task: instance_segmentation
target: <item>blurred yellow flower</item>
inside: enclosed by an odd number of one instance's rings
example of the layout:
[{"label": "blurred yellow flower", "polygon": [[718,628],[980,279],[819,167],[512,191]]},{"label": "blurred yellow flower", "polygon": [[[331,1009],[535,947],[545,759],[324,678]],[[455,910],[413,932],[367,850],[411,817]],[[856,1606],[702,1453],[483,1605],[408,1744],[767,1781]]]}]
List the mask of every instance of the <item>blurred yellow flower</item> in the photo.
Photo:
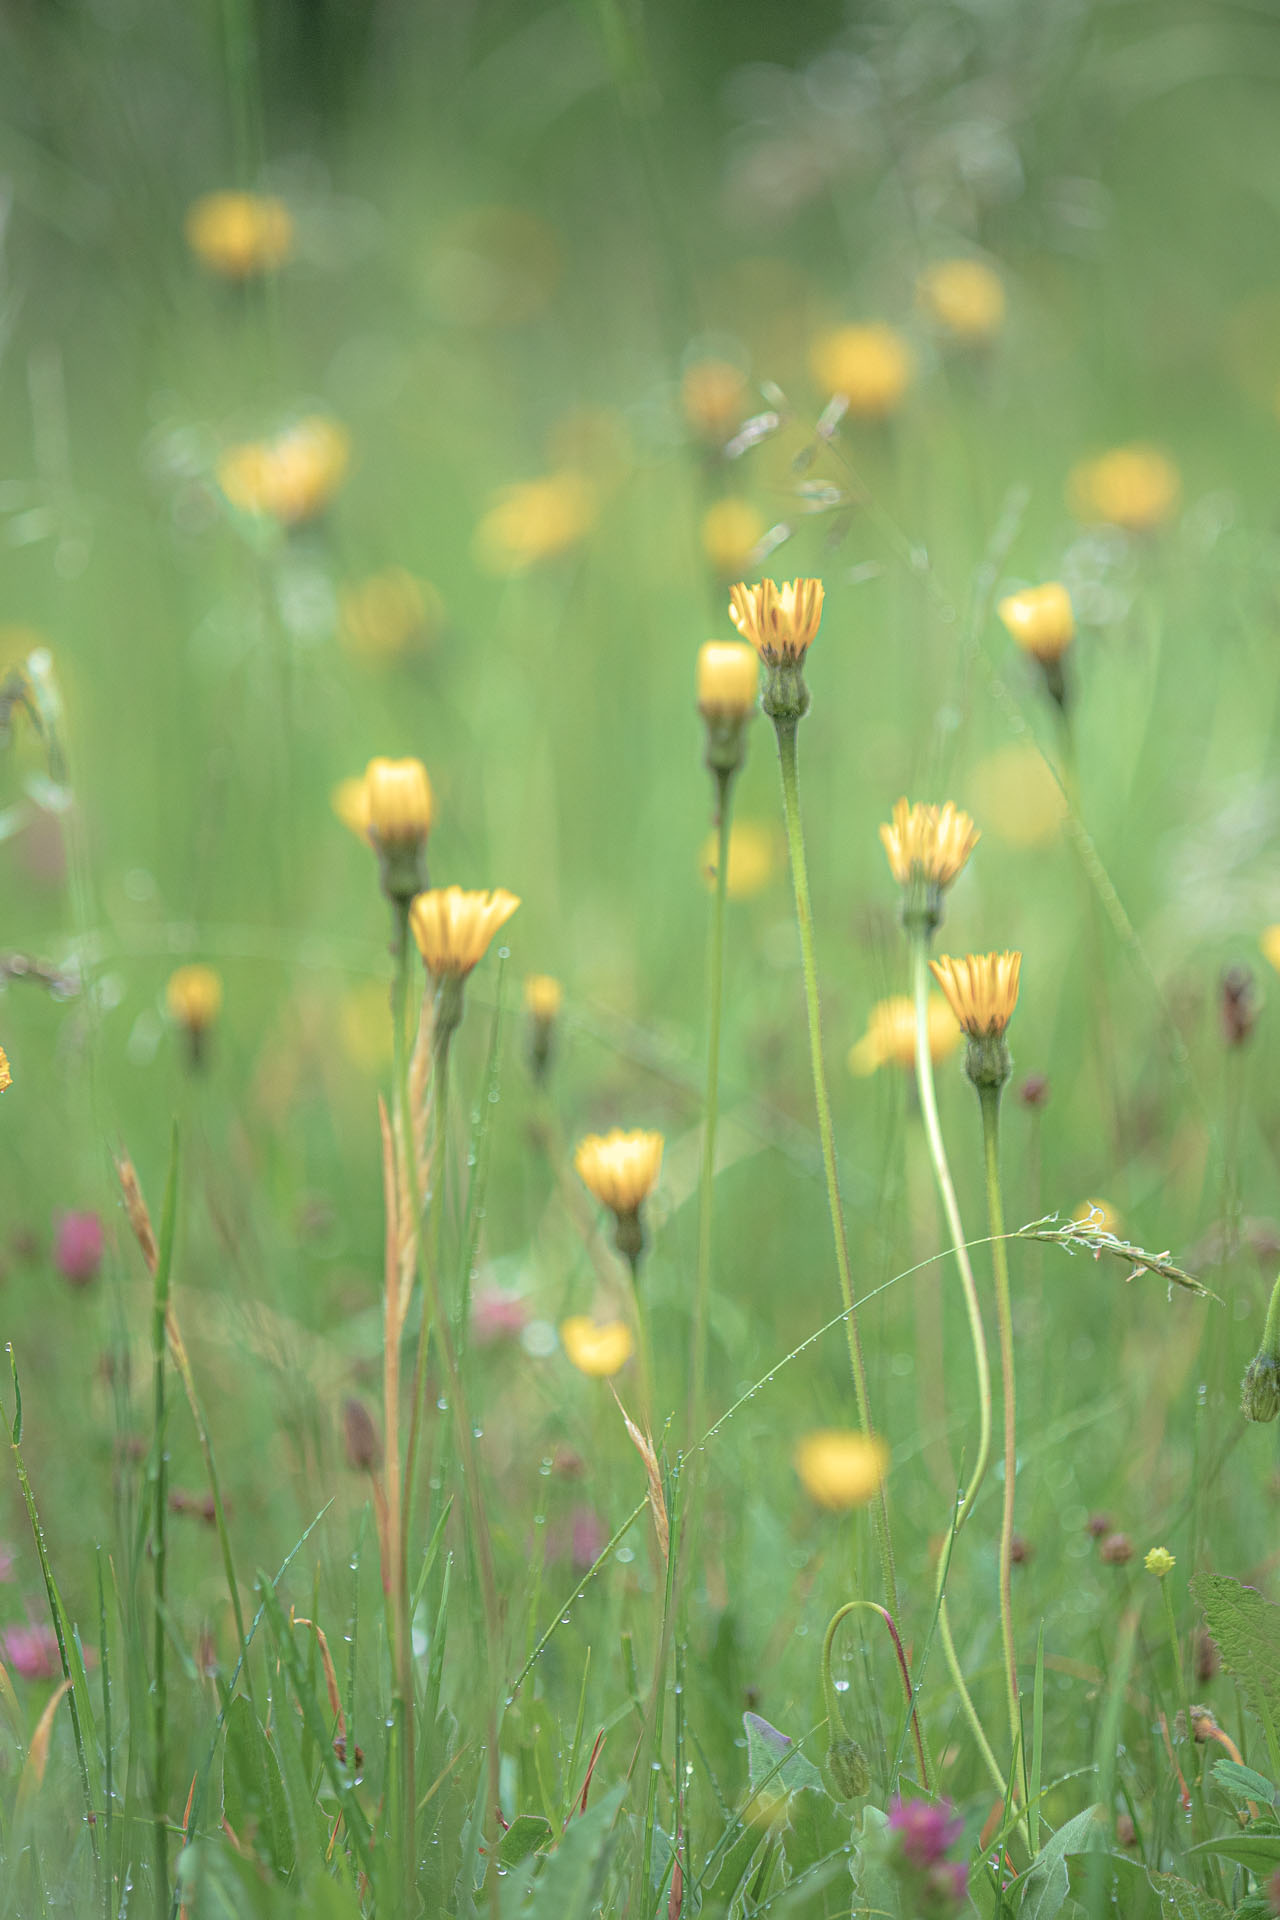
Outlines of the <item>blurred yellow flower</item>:
[{"label": "blurred yellow flower", "polygon": [[1005,319],[1006,299],[1004,286],[998,274],[981,262],[970,258],[957,258],[934,263],[923,272],[916,287],[920,304],[933,321],[959,341],[973,345],[988,341],[999,332]]},{"label": "blurred yellow flower", "polygon": [[392,1033],[387,986],[376,981],[366,981],[350,989],[343,997],[339,1011],[339,1033],[344,1052],[353,1064],[371,1074],[383,1068],[392,1057]]},{"label": "blurred yellow flower", "polygon": [[238,444],[226,450],[217,463],[217,480],[229,504],[243,512],[273,519],[283,526],[292,527],[314,519],[327,508],[339,488],[349,463],[350,441],[346,430],[333,420],[316,414],[303,419],[267,441]]},{"label": "blurred yellow flower", "polygon": [[750,501],[737,497],[727,497],[714,502],[704,515],[701,530],[703,552],[717,573],[728,580],[750,570],[753,553],[767,530],[766,519]]},{"label": "blurred yellow flower", "polygon": [[753,587],[740,582],[731,588],[729,614],[732,623],[768,665],[799,662],[806,654],[819,629],[825,592],[822,580],[801,577],[781,585],[770,578]]},{"label": "blurred yellow flower", "polygon": [[754,709],[758,695],[759,671],[757,656],[753,648],[744,642],[710,641],[700,647],[697,663],[697,687],[699,711],[707,721],[727,720],[745,720]]},{"label": "blurred yellow flower", "polygon": [[293,221],[286,206],[278,198],[237,191],[214,192],[195,200],[187,212],[185,228],[188,245],[204,266],[228,279],[242,281],[276,268],[292,254],[294,237]]},{"label": "blurred yellow flower", "polygon": [[468,891],[453,886],[421,892],[411,903],[410,923],[425,965],[435,978],[464,978],[483,958],[494,936],[520,906],[520,899],[502,888],[489,891]]},{"label": "blurred yellow flower", "polygon": [[369,814],[366,782],[363,775],[345,778],[333,788],[330,798],[330,804],[335,815],[348,829],[367,843],[369,831]]},{"label": "blurred yellow flower", "polygon": [[[914,1068],[916,1057],[916,1021],[913,1001],[908,996],[892,996],[877,1003],[871,1010],[866,1033],[852,1048],[848,1058],[850,1071],[859,1076],[865,1076],[890,1063],[905,1069]],[[930,994],[927,1005],[927,1026],[930,1055],[933,1065],[938,1065],[955,1051],[961,1037],[961,1030],[945,999],[937,994]]]},{"label": "blurred yellow flower", "polygon": [[429,833],[434,813],[434,800],[427,772],[421,760],[409,757],[398,761],[380,757],[369,761],[363,780],[366,829],[369,838],[378,847],[389,849],[422,844]]},{"label": "blurred yellow flower", "polygon": [[630,1357],[634,1349],[634,1340],[630,1329],[624,1321],[599,1323],[586,1316],[574,1316],[565,1320],[560,1327],[561,1340],[566,1355],[575,1368],[589,1377],[606,1378],[617,1374]]},{"label": "blurred yellow flower", "polygon": [[[782,849],[779,836],[774,827],[743,819],[732,823],[730,831],[726,892],[729,898],[737,900],[755,897],[772,882],[782,868]],[[715,888],[719,835],[713,831],[704,842],[700,858],[700,868],[708,887]]]},{"label": "blurred yellow flower", "polygon": [[1004,1035],[1016,1008],[1022,955],[1014,950],[955,959],[946,955],[930,961],[930,968],[963,1030],[972,1039]]},{"label": "blurred yellow flower", "polygon": [[502,578],[518,576],[542,561],[552,559],[570,550],[592,529],[596,518],[595,490],[581,473],[567,469],[535,480],[503,488],[476,530],[474,545],[477,563],[487,572]]},{"label": "blurred yellow flower", "polygon": [[662,1162],[664,1143],[663,1134],[654,1131],[614,1129],[605,1136],[591,1135],[582,1138],[575,1152],[574,1165],[583,1182],[596,1199],[617,1215],[633,1215],[649,1197],[657,1184]]},{"label": "blurred yellow flower", "polygon": [[340,630],[344,646],[353,656],[380,664],[399,658],[414,645],[435,637],[443,626],[444,606],[439,592],[401,566],[388,568],[342,588],[339,593]]},{"label": "blurred yellow flower", "polygon": [[179,968],[172,973],[166,985],[166,1006],[171,1019],[190,1034],[200,1034],[206,1031],[218,1017],[223,1002],[223,988],[220,975],[211,967],[201,964],[190,964]]},{"label": "blurred yellow flower", "polygon": [[902,335],[886,324],[844,326],[819,336],[809,354],[813,377],[824,394],[844,396],[851,416],[867,419],[884,419],[894,413],[901,403],[913,373],[912,353]]},{"label": "blurred yellow flower", "polygon": [[1059,660],[1067,650],[1075,636],[1075,619],[1070,597],[1063,583],[1055,581],[1020,591],[1001,599],[997,609],[1000,619],[1018,646],[1042,663],[1049,664]]},{"label": "blurred yellow flower", "polygon": [[904,796],[894,806],[892,822],[880,824],[879,832],[894,879],[906,888],[918,874],[931,887],[948,888],[964,867],[980,836],[971,817],[949,801],[941,806],[918,803],[911,805]]},{"label": "blurred yellow flower", "polygon": [[1068,498],[1072,511],[1083,521],[1108,523],[1132,532],[1148,532],[1168,520],[1178,504],[1181,488],[1179,469],[1162,453],[1148,446],[1135,444],[1116,448],[1093,460],[1080,463],[1073,470],[1068,481]]},{"label": "blurred yellow flower", "polygon": [[558,1017],[562,1007],[564,994],[562,985],[558,979],[545,975],[531,975],[526,978],[524,985],[524,1004],[526,1012],[536,1021],[551,1022]]},{"label": "blurred yellow flower", "polygon": [[1280,924],[1274,924],[1265,929],[1260,938],[1259,945],[1264,956],[1273,968],[1280,972]]},{"label": "blurred yellow flower", "polygon": [[878,1436],[868,1436],[854,1430],[826,1429],[812,1431],[800,1441],[795,1454],[795,1468],[808,1495],[822,1508],[840,1512],[868,1504],[878,1492],[887,1474],[890,1455],[886,1443]]},{"label": "blurred yellow flower", "polygon": [[749,403],[746,377],[739,367],[726,360],[708,357],[693,361],[685,370],[681,385],[681,405],[687,422],[699,436],[712,443],[719,443],[728,438],[741,423],[748,410]]},{"label": "blurred yellow flower", "polygon": [[6,1090],[12,1083],[12,1076],[8,1058],[3,1049],[0,1047],[0,1092]]},{"label": "blurred yellow flower", "polygon": [[1041,754],[1034,747],[1012,743],[997,749],[978,763],[969,781],[974,803],[986,823],[986,829],[1009,845],[1023,848],[1046,844],[1058,835],[1067,810],[1065,795]]},{"label": "blurred yellow flower", "polygon": [[1073,1212],[1071,1218],[1092,1232],[1119,1235],[1122,1223],[1120,1214],[1108,1201],[1098,1198],[1088,1198],[1081,1202]]}]

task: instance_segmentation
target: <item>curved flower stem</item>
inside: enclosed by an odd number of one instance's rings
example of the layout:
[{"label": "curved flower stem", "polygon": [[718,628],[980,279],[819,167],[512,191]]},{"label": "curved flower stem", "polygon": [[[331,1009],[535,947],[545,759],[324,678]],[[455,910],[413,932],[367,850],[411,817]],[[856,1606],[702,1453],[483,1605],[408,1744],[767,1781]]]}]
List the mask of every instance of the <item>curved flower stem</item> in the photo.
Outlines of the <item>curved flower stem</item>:
[{"label": "curved flower stem", "polygon": [[[982,1758],[998,1794],[1003,1801],[1008,1799],[1008,1789],[968,1690],[951,1629],[945,1592],[938,1602],[938,1625],[946,1660],[954,1685]],[[945,1569],[946,1559],[944,1554],[940,1564]]]},{"label": "curved flower stem", "polygon": [[[778,748],[785,821],[802,955],[814,1093],[848,1347],[860,1427],[868,1436],[872,1430],[865,1366],[853,1291],[822,1046],[820,1006],[806,856],[800,810],[796,718],[777,718],[774,722]],[[899,1612],[895,1566],[886,1492],[881,1484],[873,1510],[886,1600],[895,1617]]]},{"label": "curved flower stem", "polygon": [[1004,1410],[1004,1490],[999,1566],[1001,1622],[1012,1748],[1016,1754],[1021,1739],[1021,1718],[1016,1657],[1012,1621],[1011,1576],[1016,1466],[1016,1402],[1011,1302],[998,1157],[1000,1088],[991,1086],[980,1088],[988,1210],[999,1329]]},{"label": "curved flower stem", "polygon": [[707,1337],[713,1242],[713,1191],[718,1113],[719,1070],[722,1022],[725,919],[732,802],[732,773],[716,772],[717,815],[717,862],[708,959],[708,1023],[707,1066],[699,1195],[698,1249],[695,1287],[688,1413],[688,1431],[691,1439],[702,1431],[705,1421]]},{"label": "curved flower stem", "polygon": [[822,1670],[824,1677],[829,1674],[832,1648],[837,1628],[852,1611],[864,1608],[875,1612],[882,1618],[892,1639],[903,1683],[908,1713],[914,1735],[921,1776],[921,1783],[927,1793],[933,1791],[932,1778],[916,1705],[914,1690],[904,1648],[893,1615],[878,1603],[866,1600],[854,1600],[844,1604],[836,1613],[829,1624],[823,1645]]}]

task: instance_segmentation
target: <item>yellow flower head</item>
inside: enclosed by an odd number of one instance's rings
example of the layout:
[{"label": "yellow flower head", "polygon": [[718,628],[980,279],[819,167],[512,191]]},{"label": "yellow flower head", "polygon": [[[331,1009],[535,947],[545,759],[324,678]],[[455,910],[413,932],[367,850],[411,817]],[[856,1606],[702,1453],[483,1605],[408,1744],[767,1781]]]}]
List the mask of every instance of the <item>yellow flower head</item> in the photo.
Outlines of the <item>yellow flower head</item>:
[{"label": "yellow flower head", "polygon": [[223,987],[219,973],[205,964],[190,964],[179,968],[170,975],[166,988],[166,1006],[172,1021],[190,1034],[202,1034],[213,1025],[221,1009],[223,998]]},{"label": "yellow flower head", "polygon": [[419,893],[410,907],[410,923],[427,970],[437,979],[464,979],[484,956],[494,936],[520,906],[519,898],[501,888],[490,891],[468,891],[452,886]]},{"label": "yellow flower head", "polygon": [[438,592],[402,567],[392,567],[343,588],[338,596],[343,645],[356,658],[380,664],[392,661],[404,655],[416,642],[420,643],[438,633],[444,621],[443,603]]},{"label": "yellow flower head", "polygon": [[657,1184],[663,1156],[664,1138],[660,1132],[615,1129],[604,1136],[590,1135],[583,1138],[575,1151],[574,1165],[584,1183],[595,1198],[619,1216],[632,1216],[650,1196]]},{"label": "yellow flower head", "polygon": [[1067,589],[1059,582],[1051,582],[1004,597],[998,604],[999,617],[1017,645],[1044,665],[1059,661],[1075,637],[1074,613]]},{"label": "yellow flower head", "polygon": [[1068,494],[1072,511],[1083,521],[1108,523],[1134,533],[1148,532],[1167,521],[1177,506],[1181,488],[1179,470],[1164,454],[1148,446],[1130,445],[1111,450],[1096,459],[1079,464],[1069,477]]},{"label": "yellow flower head", "polygon": [[349,830],[367,842],[369,833],[369,816],[367,786],[365,776],[351,776],[338,783],[331,793],[330,802],[334,814]]},{"label": "yellow flower head", "polygon": [[[913,1000],[906,996],[893,996],[879,1002],[872,1008],[866,1033],[851,1050],[848,1061],[850,1069],[855,1075],[866,1076],[889,1064],[912,1070],[916,1063],[916,1020]],[[927,1034],[931,1061],[936,1066],[950,1056],[959,1044],[961,1031],[946,1001],[934,993],[927,1002]]]},{"label": "yellow flower head", "polygon": [[852,1430],[826,1429],[813,1431],[800,1441],[795,1454],[795,1468],[807,1493],[819,1506],[838,1513],[867,1504],[876,1496],[888,1472],[889,1450],[883,1439]]},{"label": "yellow flower head", "polygon": [[704,554],[718,575],[729,581],[751,567],[753,554],[767,530],[768,523],[752,502],[738,497],[727,497],[714,502],[704,515],[701,528],[701,540]]},{"label": "yellow flower head", "polygon": [[616,1375],[631,1356],[634,1349],[634,1340],[629,1326],[623,1320],[601,1324],[586,1316],[573,1316],[563,1322],[560,1329],[561,1341],[568,1359],[582,1374],[595,1378],[607,1378]]},{"label": "yellow flower head", "polygon": [[547,975],[530,975],[524,983],[524,1005],[527,1013],[537,1022],[551,1022],[558,1018],[563,1002],[563,988],[559,980]]},{"label": "yellow flower head", "polygon": [[375,846],[387,850],[421,846],[430,831],[434,810],[433,796],[426,769],[420,760],[412,758],[395,761],[385,758],[375,758],[369,762],[363,779],[366,833]]},{"label": "yellow flower head", "polygon": [[475,535],[476,562],[488,573],[505,578],[518,576],[539,563],[567,552],[589,532],[596,520],[596,495],[589,481],[579,472],[567,470],[504,489],[481,521]]},{"label": "yellow flower head", "polygon": [[971,346],[990,341],[1000,330],[1005,319],[1006,301],[1004,284],[993,270],[975,259],[956,258],[935,263],[925,270],[916,286],[919,303],[934,322],[957,340]]},{"label": "yellow flower head", "polygon": [[217,466],[217,480],[227,501],[242,512],[278,521],[281,526],[292,527],[314,519],[328,507],[344,477],[349,460],[350,440],[346,430],[333,420],[319,415],[306,418],[269,440],[232,446],[221,457]]},{"label": "yellow flower head", "polygon": [[[778,834],[770,827],[751,821],[734,821],[730,831],[726,892],[730,899],[745,899],[758,895],[774,878],[781,867],[781,851]],[[699,864],[709,888],[715,889],[719,834],[712,832],[704,843]]]},{"label": "yellow flower head", "polygon": [[0,1047],[0,1092],[6,1090],[12,1083],[12,1076],[8,1058],[3,1049]]},{"label": "yellow flower head", "polygon": [[910,804],[904,796],[894,806],[892,822],[880,824],[879,832],[894,879],[904,888],[918,879],[939,890],[949,887],[964,867],[980,836],[970,816],[948,801],[944,805]]},{"label": "yellow flower head", "polygon": [[865,419],[885,419],[898,409],[913,373],[912,354],[903,336],[885,324],[851,325],[825,333],[814,342],[810,356],[811,373],[824,393],[845,398],[850,415]]},{"label": "yellow flower head", "polygon": [[799,578],[780,585],[770,578],[754,586],[739,583],[731,587],[729,617],[742,636],[769,666],[802,662],[819,629],[825,592],[821,579]]},{"label": "yellow flower head", "polygon": [[1280,923],[1265,928],[1260,938],[1259,945],[1264,956],[1273,968],[1280,972]]},{"label": "yellow flower head", "polygon": [[727,360],[704,358],[692,362],[685,371],[681,385],[681,404],[687,423],[705,440],[715,443],[723,442],[741,422],[748,407],[747,381],[741,369]]},{"label": "yellow flower head", "polygon": [[1165,1578],[1176,1564],[1175,1556],[1165,1547],[1156,1547],[1149,1550],[1144,1559],[1145,1569],[1161,1579]]},{"label": "yellow flower head", "polygon": [[709,641],[700,648],[697,663],[697,689],[699,710],[706,720],[744,720],[754,709],[758,695],[759,667],[756,652],[744,642]]},{"label": "yellow flower head", "polygon": [[1016,1006],[1022,956],[1020,952],[1007,951],[956,959],[944,955],[930,962],[930,968],[959,1024],[971,1040],[1004,1036]]},{"label": "yellow flower head", "polygon": [[228,279],[242,281],[271,270],[283,263],[293,251],[294,232],[292,218],[283,202],[274,197],[244,192],[225,191],[208,194],[196,200],[188,210],[185,227],[188,244],[204,266]]}]

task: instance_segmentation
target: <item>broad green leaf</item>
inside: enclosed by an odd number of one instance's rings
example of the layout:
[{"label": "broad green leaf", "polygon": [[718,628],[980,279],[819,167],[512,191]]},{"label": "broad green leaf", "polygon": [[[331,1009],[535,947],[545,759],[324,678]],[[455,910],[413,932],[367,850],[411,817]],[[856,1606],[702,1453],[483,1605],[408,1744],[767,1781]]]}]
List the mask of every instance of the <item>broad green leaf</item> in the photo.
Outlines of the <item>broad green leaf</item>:
[{"label": "broad green leaf", "polygon": [[1149,1882],[1160,1898],[1162,1917],[1168,1916],[1168,1920],[1228,1920],[1228,1909],[1198,1886],[1173,1873],[1148,1873]]},{"label": "broad green leaf", "polygon": [[1218,1855],[1230,1859],[1264,1877],[1280,1866],[1280,1832],[1262,1834],[1243,1832],[1212,1838],[1187,1850],[1187,1857],[1206,1854]]},{"label": "broad green leaf", "polygon": [[1262,1805],[1274,1806],[1278,1794],[1272,1782],[1252,1768],[1229,1760],[1217,1762],[1212,1770],[1212,1777],[1235,1801],[1242,1802],[1253,1801]]},{"label": "broad green leaf", "polygon": [[524,1910],[528,1920],[586,1920],[595,1912],[602,1893],[614,1844],[616,1815],[627,1790],[623,1783],[604,1796],[584,1815],[573,1818],[555,1850],[544,1856],[545,1864],[532,1889],[531,1897]]},{"label": "broad green leaf", "polygon": [[787,1823],[782,1835],[783,1848],[792,1877],[797,1877],[850,1844],[851,1816],[838,1808],[825,1790],[804,1786],[791,1794],[787,1809]]},{"label": "broad green leaf", "polygon": [[1022,1897],[1019,1912],[1022,1920],[1051,1920],[1059,1913],[1069,1893],[1069,1879],[1066,1861],[1068,1856],[1089,1852],[1105,1846],[1105,1831],[1100,1820],[1101,1808],[1091,1807],[1069,1820],[1052,1835],[1020,1879]]},{"label": "broad green leaf", "polygon": [[871,1920],[899,1920],[902,1910],[897,1882],[887,1863],[887,1855],[891,1842],[887,1816],[881,1809],[869,1804],[862,1809],[862,1844],[853,1863],[855,1894],[851,1911],[852,1920]]},{"label": "broad green leaf", "polygon": [[226,1820],[242,1845],[255,1849],[282,1881],[293,1871],[295,1855],[286,1799],[278,1760],[247,1697],[240,1695],[233,1700],[226,1719],[224,1757],[224,1811]]},{"label": "broad green leaf", "polygon": [[499,1861],[504,1868],[512,1867],[529,1855],[545,1847],[554,1835],[549,1821],[542,1815],[523,1815],[517,1817],[506,1830],[498,1846],[497,1852]]},{"label": "broad green leaf", "polygon": [[1276,1762],[1276,1742],[1280,1724],[1280,1607],[1266,1600],[1260,1592],[1232,1578],[1203,1572],[1195,1575],[1188,1585],[1192,1597],[1203,1610],[1209,1630],[1224,1666],[1243,1683],[1249,1704],[1265,1728],[1274,1766]]},{"label": "broad green leaf", "polygon": [[753,1791],[767,1781],[766,1791],[778,1793],[812,1786],[825,1791],[819,1770],[799,1750],[791,1739],[754,1713],[746,1712],[742,1717],[747,1738],[749,1777]]}]

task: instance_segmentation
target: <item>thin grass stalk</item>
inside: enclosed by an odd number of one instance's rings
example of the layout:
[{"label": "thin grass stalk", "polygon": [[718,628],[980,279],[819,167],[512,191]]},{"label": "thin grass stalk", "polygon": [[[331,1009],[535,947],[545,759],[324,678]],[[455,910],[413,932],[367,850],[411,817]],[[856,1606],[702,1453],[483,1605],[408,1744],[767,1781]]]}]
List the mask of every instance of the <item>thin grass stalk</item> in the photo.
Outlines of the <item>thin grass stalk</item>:
[{"label": "thin grass stalk", "polygon": [[153,1508],[153,1570],[154,1604],[152,1698],[154,1812],[156,1828],[156,1911],[161,1920],[166,1920],[171,1904],[169,1880],[167,1818],[166,1813],[168,1704],[166,1666],[167,1543],[167,1456],[165,1450],[166,1402],[165,1364],[167,1344],[168,1262],[158,1264],[154,1281],[151,1337],[153,1372],[153,1429],[152,1448]]},{"label": "thin grass stalk", "polygon": [[[813,921],[799,796],[797,720],[779,718],[775,723],[783,797],[784,814],[801,947],[816,1108],[849,1355],[860,1427],[870,1437],[872,1427],[865,1365],[855,1303],[835,1151],[834,1138],[822,1046],[820,1003],[814,946]],[[882,1484],[872,1508],[887,1604],[896,1618],[899,1612],[896,1573],[886,1491]]]},{"label": "thin grass stalk", "polygon": [[99,1543],[96,1556],[103,1725],[102,1743],[104,1772],[103,1789],[103,1844],[106,1861],[101,1890],[104,1920],[109,1920],[113,1909],[114,1881],[112,1867],[114,1840],[114,1806],[113,1739],[110,1658],[105,1589],[102,1570],[102,1549]]},{"label": "thin grass stalk", "polygon": [[1001,1628],[1012,1750],[1016,1753],[1022,1733],[1016,1652],[1013,1630],[1011,1580],[1016,1471],[1016,1394],[1011,1299],[999,1169],[999,1087],[980,1088],[987,1200],[999,1331],[1004,1412],[1004,1490],[999,1555],[999,1573]]},{"label": "thin grass stalk", "polygon": [[[415,1152],[408,1079],[407,1007],[410,970],[408,901],[399,898],[394,904],[393,969],[391,1007],[396,1124],[391,1129],[391,1173],[388,1184],[387,1312],[384,1333],[384,1466],[387,1509],[387,1570],[392,1589],[394,1775],[388,1800],[396,1810],[393,1849],[405,1915],[412,1915],[416,1883],[416,1748],[412,1634],[408,1574],[408,1506],[401,1482],[400,1403],[401,1342],[405,1309],[402,1264],[405,1194],[401,1168],[408,1168],[411,1189],[417,1185],[413,1175]],[[415,1205],[410,1229],[417,1238],[420,1227]]]},{"label": "thin grass stalk", "polygon": [[727,877],[731,832],[732,772],[716,771],[717,820],[717,859],[708,956],[708,1019],[707,1064],[699,1190],[698,1252],[695,1286],[688,1422],[690,1440],[701,1432],[705,1422],[707,1349],[714,1224],[714,1184],[723,1004],[723,986]]}]

